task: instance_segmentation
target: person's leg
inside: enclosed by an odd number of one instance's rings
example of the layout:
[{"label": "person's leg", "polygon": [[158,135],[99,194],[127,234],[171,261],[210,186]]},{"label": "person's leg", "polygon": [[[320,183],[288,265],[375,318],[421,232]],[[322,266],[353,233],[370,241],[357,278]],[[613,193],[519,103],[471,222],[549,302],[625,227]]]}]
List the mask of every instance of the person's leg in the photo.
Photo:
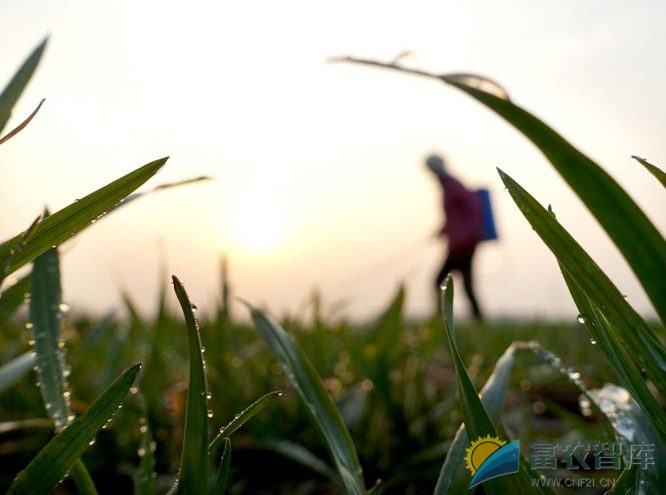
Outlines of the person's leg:
[{"label": "person's leg", "polygon": [[474,250],[472,250],[461,267],[460,270],[463,276],[463,282],[465,291],[470,302],[474,317],[479,321],[483,319],[479,304],[474,291],[473,278],[473,272],[472,268],[473,262]]}]

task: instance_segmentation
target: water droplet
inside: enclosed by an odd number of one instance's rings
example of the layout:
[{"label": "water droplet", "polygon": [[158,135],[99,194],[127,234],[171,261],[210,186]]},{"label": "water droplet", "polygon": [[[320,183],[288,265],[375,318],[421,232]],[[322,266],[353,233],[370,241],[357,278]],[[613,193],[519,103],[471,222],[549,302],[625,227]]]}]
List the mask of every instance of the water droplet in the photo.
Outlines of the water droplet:
[{"label": "water droplet", "polygon": [[146,433],[148,429],[147,426],[143,425],[141,427],[140,425],[139,431],[142,433]]},{"label": "water droplet", "polygon": [[145,448],[142,447],[138,449],[137,453],[139,457],[143,457],[145,454]]},{"label": "water droplet", "polygon": [[212,397],[212,393],[208,392],[205,395],[207,400],[210,400]]},{"label": "water droplet", "polygon": [[586,319],[583,315],[579,314],[576,319],[579,324],[584,324],[586,323]]},{"label": "water droplet", "polygon": [[197,312],[198,311],[198,307],[194,304],[191,304],[191,308],[193,312]]},{"label": "water droplet", "polygon": [[207,414],[208,418],[212,418],[213,416],[213,412],[212,410],[208,410]]},{"label": "water droplet", "polygon": [[65,313],[69,311],[70,310],[70,306],[68,304],[64,303],[60,303],[58,307],[61,312]]},{"label": "water droplet", "polygon": [[94,440],[93,438],[89,443],[90,446],[94,445],[96,442],[95,438]]},{"label": "water droplet", "polygon": [[594,345],[597,343],[596,339],[592,338],[590,338],[590,342],[593,346]]},{"label": "water droplet", "polygon": [[138,392],[138,387],[134,386],[131,386],[129,390],[131,394],[132,394],[136,395]]},{"label": "water droplet", "polygon": [[25,328],[28,329],[32,329],[34,325],[30,322],[26,322],[25,324]]}]

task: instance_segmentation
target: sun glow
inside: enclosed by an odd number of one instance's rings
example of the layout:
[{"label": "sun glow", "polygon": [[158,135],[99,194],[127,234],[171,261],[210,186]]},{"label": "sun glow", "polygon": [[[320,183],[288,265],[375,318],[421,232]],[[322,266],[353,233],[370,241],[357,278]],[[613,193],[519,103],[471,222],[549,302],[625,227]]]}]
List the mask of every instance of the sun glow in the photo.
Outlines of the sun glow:
[{"label": "sun glow", "polygon": [[264,252],[276,248],[285,237],[286,225],[286,218],[283,204],[279,197],[270,191],[264,190],[260,191],[249,191],[239,196],[233,209],[233,215],[231,227],[231,236],[240,249],[252,252]]}]

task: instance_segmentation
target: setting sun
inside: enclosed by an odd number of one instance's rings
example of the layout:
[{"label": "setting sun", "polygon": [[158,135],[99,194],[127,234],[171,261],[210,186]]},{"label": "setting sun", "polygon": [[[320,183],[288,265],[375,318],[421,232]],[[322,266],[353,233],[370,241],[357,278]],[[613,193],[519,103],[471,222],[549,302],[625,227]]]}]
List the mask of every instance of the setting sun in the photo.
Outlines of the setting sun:
[{"label": "setting sun", "polygon": [[285,237],[285,217],[284,208],[279,197],[271,191],[264,190],[258,191],[249,191],[239,197],[233,209],[231,227],[231,236],[240,249],[253,252],[263,252],[275,248]]}]

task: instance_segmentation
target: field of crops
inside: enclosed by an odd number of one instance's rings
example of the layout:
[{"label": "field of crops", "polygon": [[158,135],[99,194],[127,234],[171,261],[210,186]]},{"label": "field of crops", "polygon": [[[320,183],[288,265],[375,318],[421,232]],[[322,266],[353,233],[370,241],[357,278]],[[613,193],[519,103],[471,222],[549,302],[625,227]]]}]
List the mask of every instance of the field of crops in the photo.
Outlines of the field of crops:
[{"label": "field of crops", "polygon": [[[626,447],[650,443],[661,455],[666,437],[665,393],[666,351],[662,324],[646,322],[558,220],[513,179],[499,170],[500,177],[521,213],[554,256],[579,312],[567,323],[511,322],[456,324],[453,313],[454,284],[450,278],[442,288],[441,311],[427,321],[411,321],[402,314],[406,293],[400,289],[376,321],[360,326],[325,311],[315,295],[307,316],[270,318],[270,308],[231,304],[234,289],[222,264],[217,310],[204,315],[188,297],[182,280],[163,274],[157,313],[149,319],[141,317],[130,297],[119,311],[97,320],[63,303],[58,246],[145,193],[134,193],[166,164],[164,158],[139,168],[55,213],[44,212],[24,231],[0,245],[0,277],[4,281],[0,301],[0,490],[15,494],[49,493],[212,493],[467,493],[471,478],[464,461],[469,440],[487,436],[520,439],[522,448],[517,472],[485,481],[476,493],[556,493],[537,480],[582,474],[570,466],[540,472],[530,459],[530,445],[549,443],[616,442]],[[431,74],[369,60],[347,58],[336,61],[376,66],[437,79],[469,95],[503,118],[534,142],[595,217],[627,261],[662,319],[666,316],[666,241],[627,193],[602,169],[540,120],[511,102],[506,91],[485,77],[468,74]],[[666,477],[663,454],[645,465],[621,457],[616,470],[584,470],[587,477],[618,478],[610,493],[658,493]],[[0,95],[0,133],[42,56],[44,44],[37,47]],[[25,128],[38,110],[0,139],[1,145]],[[648,161],[637,159],[663,184],[664,173]],[[606,490],[582,487],[575,493],[602,493]]]},{"label": "field of crops", "polygon": [[[441,324],[436,318],[425,322],[405,321],[400,312],[401,300],[396,300],[386,317],[362,328],[318,314],[314,303],[306,325],[295,321],[281,321],[312,361],[349,428],[368,480],[380,478],[396,493],[432,493],[449,444],[463,418],[455,393],[455,374]],[[129,488],[140,473],[141,462],[154,441],[155,485],[166,490],[179,466],[187,385],[188,356],[183,316],[167,310],[147,322],[136,315],[129,300],[123,312],[102,321],[90,321],[73,310],[65,315],[63,331],[71,373],[68,377],[72,411],[80,415],[113,379],[136,362],[145,362],[141,389],[147,405],[147,413],[138,395],[130,396],[109,427],[101,432],[83,457],[102,493],[111,484]],[[217,315],[199,315],[207,368],[211,433],[227,423],[243,408],[266,393],[281,390],[283,395],[274,397],[267,407],[233,436],[232,481],[244,493],[338,493],[324,443],[293,388],[258,333],[251,325],[236,323],[221,304]],[[580,392],[573,382],[530,352],[519,353],[508,389],[506,422],[510,432],[524,440],[579,435],[583,438],[605,438],[613,432],[597,413],[584,418],[577,403]],[[574,321],[567,325],[536,323],[499,323],[487,326],[462,325],[458,331],[460,347],[475,385],[482,387],[498,359],[512,342],[536,339],[585,376],[587,385],[598,388],[613,378],[599,351],[590,344],[586,331]],[[8,488],[15,474],[30,461],[51,435],[53,426],[47,416],[33,373],[2,394],[2,491]],[[2,337],[3,363],[28,347],[29,334],[24,327],[25,318],[18,318]],[[149,423],[155,440],[145,440],[140,428]],[[165,279],[165,296],[173,309],[175,297]]]}]

